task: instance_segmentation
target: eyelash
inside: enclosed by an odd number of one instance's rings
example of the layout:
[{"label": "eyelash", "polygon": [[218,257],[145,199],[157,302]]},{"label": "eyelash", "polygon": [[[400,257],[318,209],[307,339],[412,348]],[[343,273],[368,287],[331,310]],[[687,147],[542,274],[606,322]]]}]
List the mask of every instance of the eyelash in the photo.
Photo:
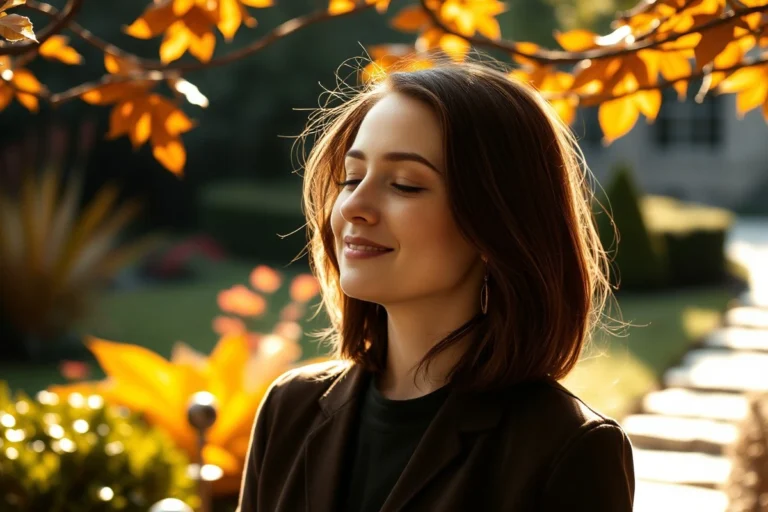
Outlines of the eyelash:
[{"label": "eyelash", "polygon": [[[419,187],[414,187],[396,184],[391,185],[398,190],[405,193],[417,193],[426,189]],[[337,182],[337,186],[344,187],[351,185],[357,184],[363,180],[356,179],[348,180]]]}]

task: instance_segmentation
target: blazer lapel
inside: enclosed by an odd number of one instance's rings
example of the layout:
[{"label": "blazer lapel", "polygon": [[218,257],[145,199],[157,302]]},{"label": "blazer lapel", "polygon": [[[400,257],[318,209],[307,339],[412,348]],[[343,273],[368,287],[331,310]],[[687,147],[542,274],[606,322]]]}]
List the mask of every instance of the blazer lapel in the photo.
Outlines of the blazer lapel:
[{"label": "blazer lapel", "polygon": [[358,364],[351,364],[318,401],[323,414],[320,423],[308,436],[305,446],[305,499],[308,512],[327,512],[335,509],[348,440],[354,432],[362,387],[365,382],[365,371]]},{"label": "blazer lapel", "polygon": [[382,508],[381,512],[398,512],[428,483],[455,458],[462,452],[463,444],[462,434],[466,432],[480,431],[495,427],[501,418],[502,407],[496,394],[492,393],[479,394],[454,390],[448,397],[423,436],[407,465]]}]

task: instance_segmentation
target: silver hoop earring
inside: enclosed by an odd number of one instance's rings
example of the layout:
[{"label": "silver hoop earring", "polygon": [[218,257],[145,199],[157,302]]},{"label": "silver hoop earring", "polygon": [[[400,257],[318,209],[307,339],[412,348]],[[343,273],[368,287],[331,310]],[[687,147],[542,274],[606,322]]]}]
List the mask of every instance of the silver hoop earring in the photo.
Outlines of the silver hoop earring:
[{"label": "silver hoop earring", "polygon": [[481,310],[484,315],[487,314],[488,306],[488,298],[489,294],[488,285],[488,274],[487,267],[485,272],[483,285],[481,291],[480,304],[481,302]]}]

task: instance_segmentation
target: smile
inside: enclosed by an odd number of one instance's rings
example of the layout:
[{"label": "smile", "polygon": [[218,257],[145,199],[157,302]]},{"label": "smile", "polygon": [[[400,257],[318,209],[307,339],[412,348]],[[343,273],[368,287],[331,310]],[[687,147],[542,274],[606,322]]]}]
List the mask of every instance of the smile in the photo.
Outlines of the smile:
[{"label": "smile", "polygon": [[343,254],[346,260],[370,259],[382,256],[392,251],[393,249],[376,247],[358,244],[345,243]]}]

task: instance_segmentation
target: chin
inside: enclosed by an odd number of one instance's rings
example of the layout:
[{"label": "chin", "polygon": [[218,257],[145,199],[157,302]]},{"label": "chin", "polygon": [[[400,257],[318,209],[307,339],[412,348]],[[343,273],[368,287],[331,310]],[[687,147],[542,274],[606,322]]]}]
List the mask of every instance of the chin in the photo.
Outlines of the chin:
[{"label": "chin", "polygon": [[381,278],[366,279],[361,276],[348,276],[341,276],[340,282],[341,288],[345,295],[358,300],[379,303],[382,301],[384,294],[380,293],[379,287],[381,286]]}]

